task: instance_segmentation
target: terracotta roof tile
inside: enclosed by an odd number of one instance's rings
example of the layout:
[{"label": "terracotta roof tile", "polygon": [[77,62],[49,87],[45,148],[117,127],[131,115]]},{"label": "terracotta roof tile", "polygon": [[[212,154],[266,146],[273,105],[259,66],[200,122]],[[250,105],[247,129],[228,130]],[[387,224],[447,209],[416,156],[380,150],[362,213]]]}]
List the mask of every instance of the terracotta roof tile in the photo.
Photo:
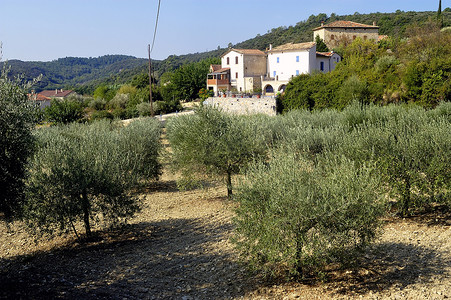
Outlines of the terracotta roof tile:
[{"label": "terracotta roof tile", "polygon": [[272,49],[273,50],[268,50],[268,52],[278,52],[282,51],[299,50],[305,50],[310,49],[316,45],[316,43],[312,42],[309,42],[305,43],[290,43],[282,45],[279,46]]},{"label": "terracotta roof tile", "polygon": [[316,52],[317,56],[324,56],[329,57],[333,56],[334,52]]},{"label": "terracotta roof tile", "polygon": [[266,54],[262,51],[257,49],[232,49],[239,53],[243,54],[252,55],[264,55]]},{"label": "terracotta roof tile", "polygon": [[29,100],[38,101],[44,101],[51,100],[51,98],[49,97],[44,96],[40,94],[39,94],[31,93],[33,94],[28,94],[28,96]]},{"label": "terracotta roof tile", "polygon": [[211,70],[214,72],[222,68],[223,67],[219,64],[212,64],[211,66]]},{"label": "terracotta roof tile", "polygon": [[312,30],[314,31],[318,30],[322,28],[370,28],[377,29],[380,27],[376,26],[358,23],[350,21],[336,21],[331,23],[330,23],[316,28]]},{"label": "terracotta roof tile", "polygon": [[45,90],[39,93],[38,95],[46,97],[51,97],[49,98],[56,97],[65,97],[74,92],[71,90],[63,90],[57,89],[59,90]]},{"label": "terracotta roof tile", "polygon": [[220,57],[223,57],[232,51],[239,52],[237,53],[248,55],[254,55],[263,56],[267,55],[262,51],[257,49],[237,49],[231,48],[233,49],[230,49]]}]

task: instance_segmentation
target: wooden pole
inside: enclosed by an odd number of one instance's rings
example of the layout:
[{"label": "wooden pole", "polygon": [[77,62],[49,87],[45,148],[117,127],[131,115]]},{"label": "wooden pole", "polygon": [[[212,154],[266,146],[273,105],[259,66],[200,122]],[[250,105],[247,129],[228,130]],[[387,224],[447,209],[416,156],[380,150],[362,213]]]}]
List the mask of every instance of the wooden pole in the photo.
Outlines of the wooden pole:
[{"label": "wooden pole", "polygon": [[151,59],[150,54],[151,50],[150,48],[150,44],[148,44],[148,48],[149,64],[149,88],[150,100],[151,116],[154,117],[154,113],[152,97],[152,90],[151,83],[152,85],[151,74]]}]

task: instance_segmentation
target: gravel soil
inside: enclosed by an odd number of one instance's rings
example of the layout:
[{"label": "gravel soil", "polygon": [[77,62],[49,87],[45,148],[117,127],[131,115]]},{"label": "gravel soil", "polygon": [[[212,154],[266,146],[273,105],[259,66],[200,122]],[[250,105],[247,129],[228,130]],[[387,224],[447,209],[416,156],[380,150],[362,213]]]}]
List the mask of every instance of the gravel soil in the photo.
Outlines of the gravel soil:
[{"label": "gravel soil", "polygon": [[152,185],[143,194],[143,209],[124,229],[111,231],[97,231],[95,240],[79,242],[71,234],[48,241],[35,242],[19,222],[9,227],[0,222],[0,299],[176,299],[395,299],[442,299],[451,297],[451,225],[449,213],[439,212],[408,219],[387,219],[382,236],[363,256],[358,269],[330,270],[328,281],[292,283],[265,281],[256,274],[251,275],[239,261],[230,239],[233,233],[233,210],[236,204],[226,199],[226,190],[220,185],[206,189],[178,192],[173,175],[164,174],[159,182]]}]

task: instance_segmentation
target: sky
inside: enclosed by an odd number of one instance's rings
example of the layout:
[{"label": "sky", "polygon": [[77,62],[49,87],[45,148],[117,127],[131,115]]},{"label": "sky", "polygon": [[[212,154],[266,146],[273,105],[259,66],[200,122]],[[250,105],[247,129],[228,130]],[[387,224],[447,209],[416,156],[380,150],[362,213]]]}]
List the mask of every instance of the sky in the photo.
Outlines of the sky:
[{"label": "sky", "polygon": [[[147,45],[152,43],[159,0],[0,0],[0,41],[2,45],[2,60],[49,61],[65,57],[96,57],[109,54],[120,54],[138,57],[147,57]],[[271,0],[161,0],[161,5],[156,37],[151,57],[155,59],[164,59],[171,55],[179,55],[207,51],[225,47],[230,43],[235,44],[254,37],[258,34],[264,34],[270,29],[282,26],[289,26],[305,20],[311,15],[335,13],[341,15],[359,13],[407,11],[438,11],[438,0],[380,0],[376,1],[360,0]],[[451,0],[442,0],[442,8],[451,7]]]}]

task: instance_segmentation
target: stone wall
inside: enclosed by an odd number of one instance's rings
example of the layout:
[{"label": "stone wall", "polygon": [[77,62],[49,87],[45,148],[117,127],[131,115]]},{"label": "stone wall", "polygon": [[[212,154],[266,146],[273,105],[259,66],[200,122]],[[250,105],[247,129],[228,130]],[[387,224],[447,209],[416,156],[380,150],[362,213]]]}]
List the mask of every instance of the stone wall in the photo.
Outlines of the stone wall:
[{"label": "stone wall", "polygon": [[230,113],[239,114],[259,114],[257,113],[266,114],[272,116],[276,116],[276,101],[274,97],[270,97],[256,98],[255,96],[252,98],[245,98],[223,97],[211,97],[204,101],[204,105],[216,107]]},{"label": "stone wall", "polygon": [[364,40],[368,39],[377,42],[379,36],[377,28],[325,28],[327,27],[319,29],[321,30],[314,31],[314,39],[318,35],[321,37],[329,49],[332,49],[344,43],[344,44],[352,42],[355,38],[359,37]]}]

